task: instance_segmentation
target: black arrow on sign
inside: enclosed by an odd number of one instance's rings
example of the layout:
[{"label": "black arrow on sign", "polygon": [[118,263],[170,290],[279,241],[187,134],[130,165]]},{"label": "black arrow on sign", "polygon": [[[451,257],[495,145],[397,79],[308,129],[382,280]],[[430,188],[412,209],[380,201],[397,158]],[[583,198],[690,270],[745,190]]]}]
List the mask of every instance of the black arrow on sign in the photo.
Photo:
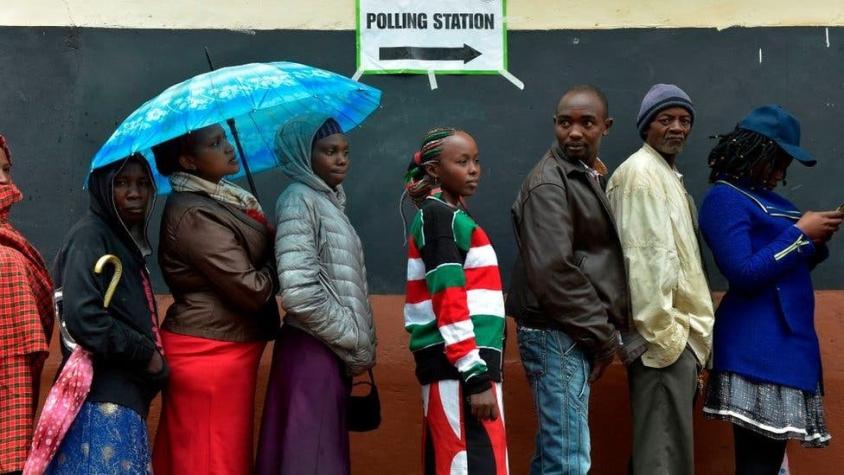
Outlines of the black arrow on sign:
[{"label": "black arrow on sign", "polygon": [[383,47],[379,48],[379,60],[412,60],[435,61],[458,61],[462,60],[464,64],[473,60],[482,54],[482,53],[463,43],[463,47],[412,47],[408,46],[402,47]]}]

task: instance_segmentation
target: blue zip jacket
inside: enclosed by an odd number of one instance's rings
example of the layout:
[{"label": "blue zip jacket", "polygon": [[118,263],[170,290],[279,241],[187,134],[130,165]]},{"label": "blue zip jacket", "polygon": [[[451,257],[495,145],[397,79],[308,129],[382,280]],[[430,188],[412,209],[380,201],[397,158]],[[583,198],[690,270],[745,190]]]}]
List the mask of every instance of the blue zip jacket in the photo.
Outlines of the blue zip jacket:
[{"label": "blue zip jacket", "polygon": [[733,372],[761,382],[768,382],[797,388],[814,393],[818,389],[821,378],[821,361],[818,341],[814,326],[814,295],[810,272],[814,266],[829,255],[825,246],[817,247],[795,224],[803,214],[786,199],[770,191],[746,188],[719,180],[710,190],[702,204],[699,219],[700,230],[713,253],[719,269],[729,283],[729,287],[717,310],[714,331],[713,365],[715,370]]}]

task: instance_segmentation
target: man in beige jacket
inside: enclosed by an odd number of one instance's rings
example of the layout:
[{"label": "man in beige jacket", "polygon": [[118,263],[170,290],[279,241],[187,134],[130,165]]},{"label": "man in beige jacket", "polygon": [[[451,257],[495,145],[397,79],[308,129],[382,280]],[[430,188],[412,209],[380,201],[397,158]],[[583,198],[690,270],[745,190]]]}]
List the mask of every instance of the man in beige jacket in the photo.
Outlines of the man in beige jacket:
[{"label": "man in beige jacket", "polygon": [[688,95],[677,86],[657,83],[644,97],[636,124],[645,144],[620,166],[609,181],[607,192],[620,235],[629,281],[633,326],[648,343],[628,366],[628,372],[634,425],[633,474],[668,475],[690,474],[694,472],[692,414],[699,373],[709,357],[714,316],[712,301],[702,262],[697,234],[695,205],[686,190],[675,162],[691,130],[694,118],[694,108]]}]

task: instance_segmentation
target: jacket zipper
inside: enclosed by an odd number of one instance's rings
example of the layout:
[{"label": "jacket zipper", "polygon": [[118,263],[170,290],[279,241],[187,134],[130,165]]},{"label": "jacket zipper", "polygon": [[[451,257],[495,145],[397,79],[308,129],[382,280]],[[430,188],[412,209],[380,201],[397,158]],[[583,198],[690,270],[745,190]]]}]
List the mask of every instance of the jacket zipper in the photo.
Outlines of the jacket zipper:
[{"label": "jacket zipper", "polygon": [[809,241],[802,235],[800,235],[797,240],[784,249],[778,253],[774,255],[775,261],[779,261],[786,257],[787,255],[796,250],[799,252],[801,247],[809,244]]}]

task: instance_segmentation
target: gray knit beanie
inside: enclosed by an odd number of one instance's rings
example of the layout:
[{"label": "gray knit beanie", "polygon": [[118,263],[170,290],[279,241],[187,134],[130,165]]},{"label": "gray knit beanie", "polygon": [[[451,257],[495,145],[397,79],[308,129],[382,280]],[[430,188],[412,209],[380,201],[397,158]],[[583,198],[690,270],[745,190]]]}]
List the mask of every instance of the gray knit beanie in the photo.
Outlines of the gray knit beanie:
[{"label": "gray knit beanie", "polygon": [[655,116],[661,111],[668,108],[678,106],[682,107],[688,110],[691,116],[692,124],[694,121],[695,111],[690,98],[684,91],[674,84],[660,84],[653,85],[643,99],[637,118],[636,124],[640,135],[643,139],[646,137],[646,132]]}]

